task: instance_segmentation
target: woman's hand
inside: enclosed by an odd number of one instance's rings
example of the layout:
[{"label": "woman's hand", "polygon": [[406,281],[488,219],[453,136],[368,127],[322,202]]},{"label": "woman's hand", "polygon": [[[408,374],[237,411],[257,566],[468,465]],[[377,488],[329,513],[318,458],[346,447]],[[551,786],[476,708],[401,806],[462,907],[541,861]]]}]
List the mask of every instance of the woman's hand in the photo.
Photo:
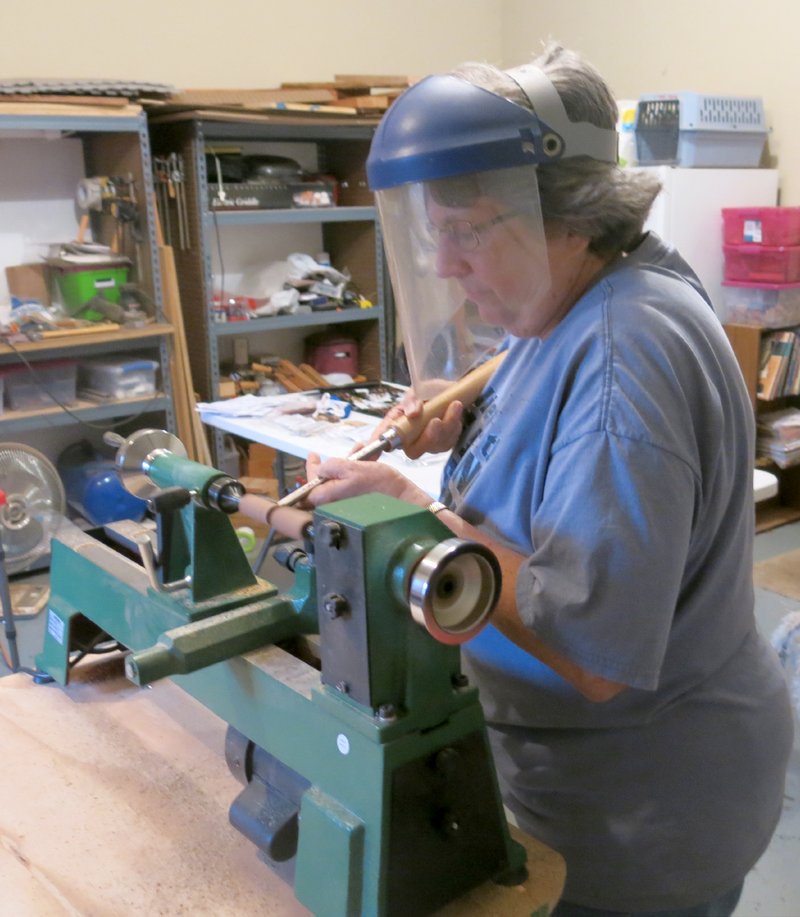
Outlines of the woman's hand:
[{"label": "woman's hand", "polygon": [[[402,447],[408,458],[415,459],[426,453],[446,452],[453,448],[461,432],[463,419],[463,406],[461,402],[455,401],[450,404],[442,417],[430,420],[415,439],[409,442],[403,441]],[[372,433],[372,440],[377,439],[381,434],[394,427],[404,417],[413,422],[421,416],[423,410],[424,402],[409,391],[399,403],[390,409]]]},{"label": "woman's hand", "polygon": [[394,468],[381,462],[359,461],[337,458],[321,461],[319,455],[312,453],[307,458],[306,471],[308,480],[318,477],[324,478],[323,482],[309,492],[307,502],[314,507],[337,500],[368,493],[381,493],[421,506],[427,506],[431,500],[431,496],[415,485]]}]

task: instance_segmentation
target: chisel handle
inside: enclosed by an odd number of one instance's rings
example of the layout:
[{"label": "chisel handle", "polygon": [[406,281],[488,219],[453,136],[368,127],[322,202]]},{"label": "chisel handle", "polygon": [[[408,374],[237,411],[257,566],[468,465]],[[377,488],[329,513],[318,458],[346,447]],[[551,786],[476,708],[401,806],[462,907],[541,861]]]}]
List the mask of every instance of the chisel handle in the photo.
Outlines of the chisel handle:
[{"label": "chisel handle", "polygon": [[428,400],[424,402],[420,414],[413,417],[402,416],[393,425],[394,431],[402,446],[411,445],[419,436],[431,420],[443,417],[450,405],[459,400],[465,407],[471,405],[478,397],[506,355],[506,351],[502,351],[472,370]]},{"label": "chisel handle", "polygon": [[[349,456],[349,460],[358,461],[370,458],[384,451],[392,451],[396,448],[411,445],[419,436],[427,424],[435,418],[441,418],[451,403],[461,401],[465,406],[469,406],[476,400],[495,371],[507,354],[503,351],[488,360],[447,387],[423,404],[420,414],[411,418],[403,415],[381,434],[378,439]],[[278,501],[278,506],[285,507],[300,501],[325,479],[318,476],[291,492]]]}]

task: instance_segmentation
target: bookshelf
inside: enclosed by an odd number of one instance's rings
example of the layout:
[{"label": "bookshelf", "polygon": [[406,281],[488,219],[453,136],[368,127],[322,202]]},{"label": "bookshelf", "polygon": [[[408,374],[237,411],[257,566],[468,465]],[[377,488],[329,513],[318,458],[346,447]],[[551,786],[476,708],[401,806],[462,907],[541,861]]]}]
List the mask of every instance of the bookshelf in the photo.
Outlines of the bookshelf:
[{"label": "bookshelf", "polygon": [[[779,329],[737,324],[725,324],[725,330],[741,368],[756,418],[761,414],[774,411],[784,407],[800,407],[800,396],[783,396],[768,400],[759,397],[758,390],[761,361],[762,342],[765,336],[787,329]],[[779,491],[777,496],[756,505],[756,530],[763,531],[800,519],[800,465],[787,468],[780,468],[768,458],[754,456],[755,466],[767,469],[779,478]],[[789,331],[796,326],[789,326]]]}]

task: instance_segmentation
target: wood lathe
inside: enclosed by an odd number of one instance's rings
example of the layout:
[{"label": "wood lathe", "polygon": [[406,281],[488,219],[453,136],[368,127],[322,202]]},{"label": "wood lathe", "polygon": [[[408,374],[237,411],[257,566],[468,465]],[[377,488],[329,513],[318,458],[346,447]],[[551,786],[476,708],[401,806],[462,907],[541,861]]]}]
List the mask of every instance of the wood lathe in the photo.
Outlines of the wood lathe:
[{"label": "wood lathe", "polygon": [[500,591],[499,569],[493,555],[480,545],[458,539],[432,514],[391,498],[371,495],[333,503],[311,515],[289,506],[270,509],[270,523],[292,539],[281,551],[295,582],[284,594],[252,572],[227,514],[235,510],[265,515],[264,498],[248,495],[236,479],[186,458],[179,440],[165,431],[143,430],[117,444],[117,467],[127,488],[149,501],[156,528],[115,522],[99,533],[70,529],[52,540],[51,586],[44,647],[37,660],[38,668],[65,686],[77,651],[114,640],[124,649],[126,677],[140,686],[168,677],[229,724],[225,758],[243,788],[229,810],[232,824],[258,847],[260,858],[293,887],[297,900],[317,915],[424,915],[457,902],[487,882],[505,890],[521,888],[526,876],[525,848],[511,837],[502,807],[478,694],[461,673],[459,647],[487,622]]}]

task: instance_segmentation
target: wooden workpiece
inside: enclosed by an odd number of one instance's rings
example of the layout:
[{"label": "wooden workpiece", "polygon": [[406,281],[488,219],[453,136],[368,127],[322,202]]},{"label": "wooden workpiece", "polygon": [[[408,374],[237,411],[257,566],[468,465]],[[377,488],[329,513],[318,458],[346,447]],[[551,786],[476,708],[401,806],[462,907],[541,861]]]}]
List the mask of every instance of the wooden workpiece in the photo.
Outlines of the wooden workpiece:
[{"label": "wooden workpiece", "polygon": [[[3,802],[0,808],[0,882],[4,912],[19,917],[118,917],[186,914],[225,917],[258,914],[262,917],[299,917],[309,912],[294,899],[292,890],[258,859],[256,848],[228,823],[228,806],[241,789],[224,762],[225,723],[169,680],[142,690],[124,679],[119,656],[81,664],[70,686],[36,685],[22,673],[0,679],[0,728],[3,768]],[[526,837],[531,877],[526,885],[508,889],[487,885],[441,911],[445,915],[529,915],[555,903],[563,885],[564,865],[557,853]]]}]

